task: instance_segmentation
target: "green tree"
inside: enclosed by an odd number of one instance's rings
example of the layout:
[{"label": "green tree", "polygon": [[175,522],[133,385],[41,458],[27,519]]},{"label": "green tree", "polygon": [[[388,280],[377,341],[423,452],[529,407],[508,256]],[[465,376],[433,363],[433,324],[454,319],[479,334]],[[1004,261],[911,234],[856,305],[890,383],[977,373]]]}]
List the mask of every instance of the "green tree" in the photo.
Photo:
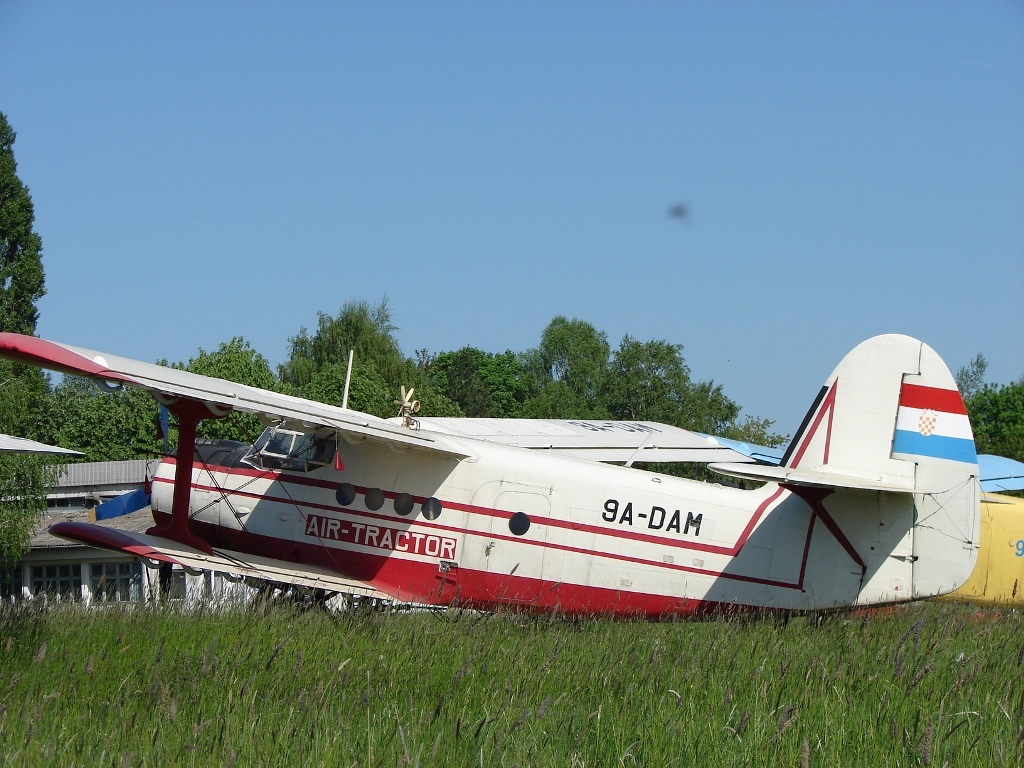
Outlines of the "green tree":
[{"label": "green tree", "polygon": [[552,379],[561,381],[591,404],[596,405],[599,401],[607,372],[610,349],[605,332],[598,330],[591,324],[576,318],[568,320],[563,316],[556,316],[545,329],[538,349],[541,360]]},{"label": "green tree", "polygon": [[83,452],[87,461],[107,461],[145,458],[162,455],[162,444],[157,435],[159,419],[157,402],[146,392],[138,389],[126,388],[111,392],[102,392],[92,380],[67,375],[54,391],[52,399],[52,417],[57,425],[56,444]]},{"label": "green tree", "polygon": [[0,456],[0,566],[12,566],[30,549],[31,536],[40,517],[47,507],[47,489],[55,485],[57,474],[61,469],[62,459],[53,456],[5,454]]},{"label": "green tree", "polygon": [[693,430],[720,435],[734,423],[739,413],[739,407],[723,393],[721,386],[710,382],[693,382],[682,354],[682,346],[659,340],[640,342],[626,334],[610,365],[605,395],[608,409],[616,419],[655,421]]},{"label": "green tree", "polygon": [[37,368],[0,360],[0,432],[50,443],[54,442],[54,426],[50,411],[50,385],[48,377]]},{"label": "green tree", "polygon": [[[354,359],[348,402],[348,408],[384,418],[395,416],[399,407],[393,404],[395,397],[389,390],[388,385],[373,366]],[[318,370],[303,391],[303,396],[309,399],[337,406],[343,406],[344,387],[348,364],[334,363]]]},{"label": "green tree", "polygon": [[550,382],[523,404],[523,417],[542,419],[604,419],[611,418],[603,404],[590,402],[579,393],[572,389],[566,382],[557,380]]},{"label": "green tree", "polygon": [[[575,318],[571,320],[557,315],[543,331],[540,346],[522,355],[521,363],[530,383],[530,400],[524,404],[524,415],[537,418],[608,418],[609,414],[604,402],[604,385],[607,374],[610,350],[606,334],[585,321]],[[554,416],[557,411],[565,415]]]},{"label": "green tree", "polygon": [[355,358],[372,367],[389,383],[401,377],[405,367],[405,361],[395,335],[398,329],[393,323],[391,310],[386,298],[372,306],[367,301],[350,301],[345,303],[335,318],[320,311],[316,332],[311,334],[304,326],[290,341],[289,360],[279,367],[280,379],[301,389],[310,383],[317,372],[332,364],[347,365],[350,350],[354,350]]},{"label": "green tree", "polygon": [[770,429],[775,424],[772,420],[746,415],[742,421],[735,422],[722,432],[720,436],[756,445],[771,447],[778,447],[788,443],[791,437],[775,433]]},{"label": "green tree", "polygon": [[429,375],[440,393],[459,405],[466,416],[482,418],[515,418],[523,415],[523,406],[529,392],[523,369],[515,354],[510,351],[500,354],[490,353],[471,347],[465,347],[454,352],[440,353],[428,366]]},{"label": "green tree", "polygon": [[45,294],[43,269],[41,259],[41,238],[33,231],[34,211],[29,191],[17,176],[13,148],[16,136],[5,115],[0,112],[0,331],[27,334],[34,334],[38,317],[36,302]]},{"label": "green tree", "polygon": [[[31,334],[35,332],[38,316],[36,302],[45,294],[40,237],[34,230],[34,211],[29,191],[19,178],[13,148],[16,136],[5,115],[0,112],[0,332]],[[28,548],[30,534],[46,506],[45,489],[53,481],[41,457],[11,455],[0,459],[0,558],[9,563],[14,562]],[[0,431],[25,437],[47,440],[49,380],[40,370],[0,360]]]},{"label": "green tree", "polygon": [[[208,352],[200,348],[198,356],[189,360],[188,364],[179,366],[190,372],[221,379],[274,392],[277,388],[277,380],[266,358],[259,354],[243,337],[235,337],[229,342],[220,344],[214,352]],[[259,436],[264,427],[255,415],[238,412],[221,419],[206,419],[200,423],[198,433],[199,437],[235,440],[251,443]]]},{"label": "green tree", "polygon": [[[351,382],[349,407],[355,409],[370,408],[369,413],[383,417],[396,415],[399,407],[393,403],[402,386],[415,388],[424,416],[440,416],[461,415],[461,409],[433,387],[428,372],[403,355],[395,335],[398,329],[393,322],[391,310],[385,297],[376,306],[364,301],[345,302],[336,318],[319,312],[317,330],[312,334],[304,327],[290,341],[289,360],[279,367],[279,375],[289,392],[310,399],[323,400],[339,405],[348,363],[349,350],[353,350],[355,363]],[[379,395],[380,382],[389,394],[387,410]]]},{"label": "green tree", "polygon": [[978,453],[992,454],[1024,462],[1024,378],[1016,382],[1008,385],[985,385],[969,399],[967,407],[974,433]]},{"label": "green tree", "polygon": [[983,354],[979,352],[973,360],[965,366],[960,367],[954,377],[958,388],[965,403],[970,401],[983,387],[988,364]]},{"label": "green tree", "polygon": [[[41,239],[34,229],[34,210],[29,190],[18,177],[13,148],[16,136],[5,115],[0,112],[0,331],[34,335],[38,317],[36,302],[45,294]],[[45,401],[49,393],[49,382],[44,373],[33,367],[0,360],[0,431],[37,439],[46,439]]]},{"label": "green tree", "polygon": [[992,454],[1024,462],[1024,377],[1008,385],[997,385],[984,382],[988,365],[983,354],[978,353],[972,361],[965,366],[960,367],[954,377],[965,403],[973,430],[977,452],[981,454]]}]

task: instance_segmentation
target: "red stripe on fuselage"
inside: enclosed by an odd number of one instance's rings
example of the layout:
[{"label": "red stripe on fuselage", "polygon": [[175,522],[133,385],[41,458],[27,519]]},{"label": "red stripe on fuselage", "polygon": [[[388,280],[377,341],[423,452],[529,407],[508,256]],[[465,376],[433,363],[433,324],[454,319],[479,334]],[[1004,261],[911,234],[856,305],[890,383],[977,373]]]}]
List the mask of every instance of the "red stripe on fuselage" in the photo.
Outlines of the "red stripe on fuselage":
[{"label": "red stripe on fuselage", "polygon": [[[438,572],[438,564],[344,549],[345,563],[344,576],[366,582],[399,600],[486,609],[517,604],[532,610],[573,613],[612,613],[651,617],[746,610],[735,604],[576,584],[562,581],[553,583],[539,579],[458,567],[445,574]],[[218,547],[281,559],[284,554],[293,554],[295,563],[338,569],[337,564],[323,546],[236,531],[195,520],[191,523],[197,534],[208,540],[219,540]],[[744,577],[740,575],[703,572],[708,575],[799,590],[800,585]],[[623,558],[627,561],[652,564],[635,558]],[[677,565],[673,570],[694,571]]]},{"label": "red stripe on fuselage", "polygon": [[926,409],[955,414],[966,415],[967,411],[961,396],[957,390],[944,389],[913,384],[904,383],[900,391],[899,405],[908,408]]},{"label": "red stripe on fuselage", "polygon": [[[720,571],[549,541],[539,541],[486,530],[473,530],[420,519],[413,521],[382,514],[309,501],[194,483],[192,488],[295,506],[306,524],[304,509],[327,511],[382,523],[404,522],[435,533],[459,534],[525,545],[669,570],[789,589],[802,589],[802,576],[808,553],[804,551],[800,577],[794,582]],[[265,549],[253,549],[256,535],[194,520],[191,525],[207,527],[217,546],[300,563],[317,564],[336,570],[346,576],[379,585],[375,573],[353,573],[346,562],[344,566],[335,559],[339,553],[349,554],[354,550],[329,545],[319,538],[317,545],[269,536],[259,537],[274,542]],[[761,517],[786,491],[779,487],[758,505],[734,545],[728,547],[704,544],[549,518],[534,518],[531,522],[535,525],[607,536],[617,540],[625,539],[658,544],[663,546],[735,557],[742,549]],[[300,484],[334,490],[336,483],[276,472],[272,476],[243,469],[216,467],[218,472],[258,477],[280,482],[296,481]],[[478,515],[508,519],[513,512],[454,502],[442,502],[442,507]],[[327,556],[328,560],[309,560],[307,556],[299,556],[300,549],[310,546]],[[155,482],[170,484],[173,480],[157,475]],[[403,559],[401,552],[395,552],[384,559]],[[385,496],[395,498],[397,492],[385,492]],[[294,558],[285,556],[289,549],[296,554]],[[367,489],[355,485],[358,492],[365,493]]]},{"label": "red stripe on fuselage", "polygon": [[[637,532],[622,528],[611,529],[597,525],[553,518],[531,517],[531,524],[557,529],[586,533],[654,544],[677,549],[697,551],[734,557],[739,553],[757,523],[771,504],[782,495],[784,489],[780,487],[767,499],[758,506],[734,544],[730,546],[708,544]],[[326,511],[341,512],[374,520],[389,522],[411,521],[386,515],[311,501],[270,495],[262,493],[192,482],[193,489],[267,501]],[[443,508],[491,518],[510,519],[515,512],[450,501],[440,500]],[[281,483],[296,483],[335,491],[337,483],[276,472],[269,480]],[[416,524],[431,529],[460,533],[463,529],[417,519]],[[249,471],[236,472],[236,468],[209,468],[220,472],[250,476]],[[173,480],[158,475],[153,481],[173,485]],[[395,491],[384,491],[385,498],[394,499],[399,493]],[[369,488],[353,485],[358,493],[365,494]],[[517,537],[498,537],[512,541],[524,541]],[[426,498],[413,496],[415,503],[422,503]],[[481,531],[479,535],[495,536]]]}]

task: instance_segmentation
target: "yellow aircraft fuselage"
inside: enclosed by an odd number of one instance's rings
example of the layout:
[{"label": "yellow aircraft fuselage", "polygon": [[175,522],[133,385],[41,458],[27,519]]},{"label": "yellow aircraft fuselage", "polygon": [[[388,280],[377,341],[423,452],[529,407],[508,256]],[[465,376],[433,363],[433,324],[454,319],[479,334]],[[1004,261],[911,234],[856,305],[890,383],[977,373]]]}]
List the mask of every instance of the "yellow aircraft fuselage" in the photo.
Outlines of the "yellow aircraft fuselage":
[{"label": "yellow aircraft fuselage", "polygon": [[1024,605],[1024,499],[995,494],[985,494],[981,507],[981,544],[976,565],[969,579],[959,589],[939,599],[950,600],[968,600],[972,602],[1018,607]]}]

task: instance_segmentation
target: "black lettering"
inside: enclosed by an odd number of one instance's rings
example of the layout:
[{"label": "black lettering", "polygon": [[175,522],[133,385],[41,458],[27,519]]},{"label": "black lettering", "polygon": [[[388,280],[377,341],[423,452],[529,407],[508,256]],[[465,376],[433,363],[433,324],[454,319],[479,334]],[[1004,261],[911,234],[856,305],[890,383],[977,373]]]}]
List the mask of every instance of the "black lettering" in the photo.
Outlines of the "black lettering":
[{"label": "black lettering", "polygon": [[622,514],[618,522],[621,525],[627,523],[632,526],[633,521],[632,518],[632,503],[628,502],[622,513]]},{"label": "black lettering", "polygon": [[617,515],[619,502],[615,499],[608,499],[604,505],[605,512],[601,515],[603,519],[608,522],[615,522]]},{"label": "black lettering", "polygon": [[673,514],[666,528],[666,531],[675,531],[676,533],[680,533],[680,510],[677,509]]},{"label": "black lettering", "polygon": [[666,513],[666,509],[656,506],[652,506],[651,515],[647,525],[651,529],[660,529],[664,523]]},{"label": "black lettering", "polygon": [[687,519],[683,533],[685,534],[689,533],[692,524],[694,527],[694,536],[699,536],[700,528],[702,520],[702,513],[693,518],[692,513],[688,512]]}]

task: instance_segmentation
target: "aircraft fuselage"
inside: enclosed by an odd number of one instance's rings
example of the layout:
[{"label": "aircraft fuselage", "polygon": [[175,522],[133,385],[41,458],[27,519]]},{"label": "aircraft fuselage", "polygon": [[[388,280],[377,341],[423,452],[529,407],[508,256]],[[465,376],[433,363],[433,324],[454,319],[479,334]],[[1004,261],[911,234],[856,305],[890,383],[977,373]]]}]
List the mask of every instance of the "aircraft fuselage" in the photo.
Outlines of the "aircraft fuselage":
[{"label": "aircraft fuselage", "polygon": [[[265,468],[240,462],[231,467],[196,464],[192,473],[190,529],[216,548],[329,568],[348,578],[364,581],[402,601],[490,608],[506,605],[573,613],[691,614],[743,606],[766,609],[805,610],[910,599],[913,506],[906,495],[878,494],[877,515],[845,514],[842,502],[830,513],[815,511],[797,495],[774,483],[750,491],[486,443],[464,440],[469,459],[445,458],[371,441],[337,444],[339,461],[305,467],[310,471]],[[166,460],[154,480],[153,509],[159,513],[170,512],[174,461]],[[865,533],[879,545],[854,548],[848,535],[865,542]]]}]

